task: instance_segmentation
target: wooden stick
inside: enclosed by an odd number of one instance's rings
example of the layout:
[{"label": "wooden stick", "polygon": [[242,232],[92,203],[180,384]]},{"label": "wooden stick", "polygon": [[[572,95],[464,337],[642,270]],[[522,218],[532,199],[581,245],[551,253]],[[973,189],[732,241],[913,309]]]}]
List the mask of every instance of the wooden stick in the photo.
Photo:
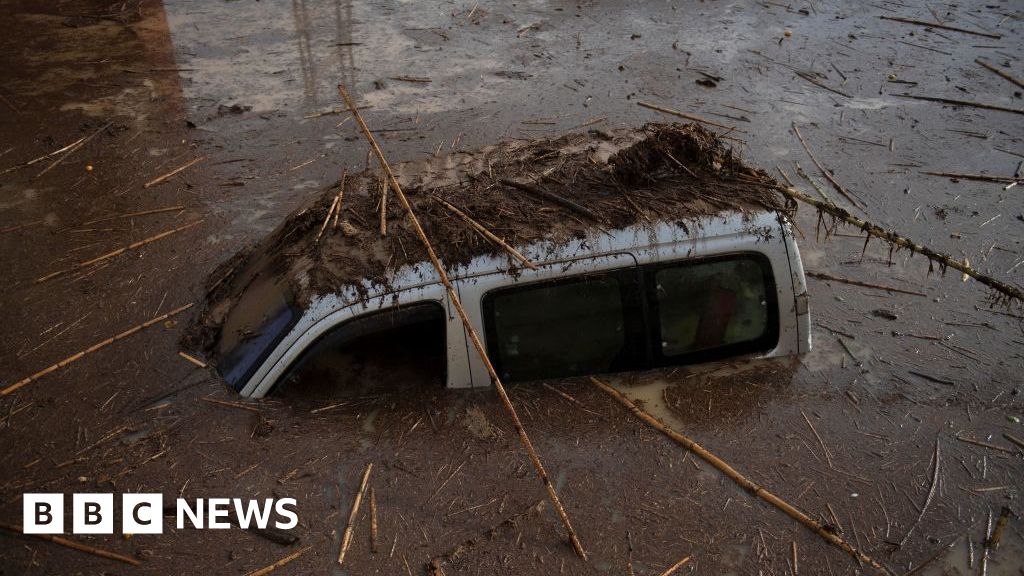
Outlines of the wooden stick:
[{"label": "wooden stick", "polygon": [[347,105],[378,158],[395,194],[406,213],[410,222],[448,294],[450,300],[454,306],[473,345],[485,366],[498,394],[537,473],[545,487],[552,505],[567,531],[571,544],[578,555],[585,560],[586,554],[573,529],[569,519],[543,466],[493,365],[490,361],[485,348],[470,320],[445,270],[422,228],[416,215],[393,173],[383,153],[344,87],[338,84],[339,93]]},{"label": "wooden stick", "polygon": [[142,565],[139,560],[113,552],[66,539],[59,536],[47,534],[25,534],[22,529],[15,525],[4,523],[0,523],[0,527],[9,531],[45,540],[76,550],[96,556],[118,561],[135,566]]},{"label": "wooden stick", "polygon": [[383,177],[380,182],[381,195],[380,199],[379,230],[381,237],[385,237],[387,233],[387,213],[388,191],[388,185],[386,180]]},{"label": "wooden stick", "polygon": [[840,549],[859,561],[868,564],[883,574],[892,575],[891,571],[855,548],[832,530],[827,528],[794,507],[742,475],[728,464],[689,438],[667,426],[661,421],[640,408],[619,391],[594,377],[589,377],[592,383],[628,409],[636,416],[690,451],[723,473],[751,494],[765,501],[799,522],[826,541]]},{"label": "wooden stick", "polygon": [[35,283],[41,283],[69,272],[79,269],[110,259],[128,251],[136,249],[179,232],[200,224],[204,220],[199,220],[189,224],[165,231],[139,241],[133,243],[108,253],[85,261],[80,262],[67,269],[59,270],[36,279]]},{"label": "wooden stick", "polygon": [[204,396],[201,400],[211,403],[227,407],[245,410],[250,412],[259,413],[260,411],[257,407],[237,402],[232,402]]},{"label": "wooden stick", "polygon": [[1003,183],[1011,183],[1018,182],[1021,178],[994,176],[981,174],[959,173],[928,171],[920,171],[921,174],[959,179]]},{"label": "wooden stick", "polygon": [[936,22],[925,21],[901,17],[884,16],[878,16],[881,19],[934,28],[974,35],[997,39],[1001,39],[1001,35],[986,32],[978,31],[955,27]]},{"label": "wooden stick", "polygon": [[171,171],[148,182],[143,185],[143,189],[147,189],[161,183],[192,166],[205,159],[205,156],[201,156],[194,159],[182,166]]},{"label": "wooden stick", "polygon": [[542,189],[538,187],[508,179],[503,178],[498,181],[503,184],[526,192],[534,196],[551,201],[599,223],[607,223],[604,219],[589,209],[569,199],[557,194]]},{"label": "wooden stick", "polygon": [[917,296],[924,297],[928,297],[925,293],[903,289],[885,285],[869,283],[841,277],[833,276],[829,274],[819,272],[807,271],[805,275],[812,278],[827,281],[833,281],[858,286]]},{"label": "wooden stick", "polygon": [[670,576],[676,572],[680,568],[690,562],[693,556],[688,556],[673,564],[658,576]]},{"label": "wooden stick", "polygon": [[337,206],[340,200],[340,195],[336,195],[331,203],[316,237],[315,236],[314,244],[318,243],[331,220]]},{"label": "wooden stick", "polygon": [[1024,88],[1024,82],[1014,76],[979,58],[976,58],[975,62],[994,73],[1020,87]]},{"label": "wooden stick", "polygon": [[980,441],[956,435],[955,438],[960,441],[970,444],[994,450],[1011,454],[1015,454],[1015,451],[1005,447],[982,441]]},{"label": "wooden stick", "polygon": [[636,102],[641,107],[689,120],[732,131],[737,129],[735,126],[729,126],[714,122],[698,116],[671,109],[640,101]]},{"label": "wooden stick", "polygon": [[931,485],[925,500],[921,508],[917,518],[897,545],[897,548],[901,548],[904,545],[921,521],[933,499],[938,484],[940,461],[939,440],[937,435],[935,443],[934,461],[934,468]]},{"label": "wooden stick", "polygon": [[501,247],[517,260],[530,269],[536,269],[536,266],[527,258],[514,248],[506,243],[482,225],[460,210],[453,205],[435,196],[434,199],[454,214],[487,239]]},{"label": "wooden stick", "polygon": [[370,541],[372,554],[378,552],[378,517],[377,506],[374,487],[370,487],[370,501],[371,523]]},{"label": "wooden stick", "polygon": [[1024,303],[1024,291],[987,275],[981,273],[971,267],[966,263],[957,261],[950,256],[923,246],[893,232],[885,230],[878,226],[854,216],[844,209],[817,200],[793,188],[777,186],[776,190],[791,199],[809,204],[818,210],[846,223],[855,226],[870,235],[886,241],[892,244],[922,255],[942,266],[952,268],[975,279],[1010,299]]},{"label": "wooden stick", "polygon": [[160,322],[178,314],[192,307],[194,303],[189,303],[131,328],[112,337],[95,344],[23,379],[0,390],[0,396],[6,396],[26,385],[44,376],[78,360],[85,356]]},{"label": "wooden stick", "polygon": [[824,176],[832,185],[834,189],[838,192],[855,206],[863,207],[863,204],[859,204],[851,195],[817,159],[810,149],[799,130],[797,124],[793,121],[792,126],[799,141],[814,164]]},{"label": "wooden stick", "polygon": [[182,358],[200,368],[206,368],[208,364],[184,352],[180,351],[179,350],[178,355]]},{"label": "wooden stick", "polygon": [[1024,109],[1012,108],[970,101],[944,98],[923,96],[908,94],[897,94],[896,96],[906,98],[940,103],[957,106],[961,106],[1020,114],[1024,114]]},{"label": "wooden stick", "polygon": [[350,512],[347,525],[343,535],[343,538],[337,562],[339,566],[343,565],[346,554],[350,546],[361,501],[366,490],[368,482],[373,466],[372,462],[368,462],[362,476],[360,487],[354,499]]},{"label": "wooden stick", "polygon": [[298,558],[312,548],[314,546],[310,545],[295,552],[279,560],[272,564],[260,569],[248,573],[246,576],[264,576],[284,566]]},{"label": "wooden stick", "polygon": [[54,168],[61,163],[73,153],[82,147],[92,139],[112,125],[112,122],[108,122],[93,133],[71,145],[61,150],[67,150],[63,155],[48,166],[33,178],[39,178]]},{"label": "wooden stick", "polygon": [[336,206],[333,220],[331,225],[332,231],[336,229],[338,224],[339,216],[342,210],[343,195],[347,176],[347,171],[343,169],[340,182],[339,190],[336,199],[337,206]]},{"label": "wooden stick", "polygon": [[163,208],[140,211],[117,215],[100,218],[83,223],[82,226],[94,224],[110,220],[128,218],[163,213],[173,211],[179,211],[184,209],[185,205],[177,205]]},{"label": "wooden stick", "polygon": [[1008,433],[1004,433],[1003,435],[1007,440],[1016,445],[1020,448],[1024,450],[1024,441]]}]

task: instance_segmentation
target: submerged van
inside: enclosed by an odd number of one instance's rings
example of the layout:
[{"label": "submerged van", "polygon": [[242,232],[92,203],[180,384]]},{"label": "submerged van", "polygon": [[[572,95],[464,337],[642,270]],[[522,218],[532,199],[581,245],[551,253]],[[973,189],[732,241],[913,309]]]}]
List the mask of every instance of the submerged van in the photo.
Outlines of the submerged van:
[{"label": "submerged van", "polygon": [[[559,193],[609,218],[596,224],[540,200],[498,190],[496,175],[488,187],[474,180],[474,190],[487,190],[487,198],[466,192],[467,179],[427,187],[413,177],[407,192],[427,221],[455,227],[427,196],[443,194],[493,223],[518,209],[531,222],[509,224],[511,230],[533,224],[531,242],[516,242],[516,247],[534,266],[528,267],[470,233],[454,240],[458,229],[435,224],[427,233],[445,239],[457,263],[441,257],[470,319],[498,373],[507,383],[649,369],[736,358],[773,358],[809,352],[811,337],[805,280],[800,255],[784,213],[747,201],[735,208],[715,206],[693,210],[692,194],[712,194],[672,181],[660,166],[643,168],[653,179],[640,188],[659,206],[669,197],[672,214],[649,215],[630,197],[616,198],[612,191],[583,192],[560,188]],[[267,245],[289,258],[248,257],[232,280],[231,297],[210,305],[217,314],[217,337],[207,352],[220,374],[240,395],[257,398],[302,387],[329,387],[354,377],[390,380],[416,378],[414,372],[427,370],[450,389],[490,387],[488,374],[430,263],[414,255],[400,234],[401,213],[396,210],[390,238],[365,229],[354,232],[360,208],[373,214],[373,185],[361,196],[356,191],[350,232],[335,232],[325,219],[327,197],[290,220]],[[676,145],[666,152],[698,180],[702,170],[722,177],[721,171]],[[338,262],[371,272],[333,283],[317,279]],[[624,152],[644,143],[644,134],[619,144],[606,156],[606,165],[620,170]],[[575,143],[560,168],[582,153],[588,167],[606,139],[589,148]],[[408,261],[381,270],[359,259],[381,261],[389,247]],[[331,245],[308,239],[317,228],[335,234]],[[410,372],[403,358],[412,353],[421,359]],[[375,357],[381,369],[367,374],[367,359]],[[467,252],[465,246],[475,238],[481,246]],[[637,211],[637,218],[614,218]],[[700,190],[715,190],[702,180]],[[557,232],[566,221],[572,230]]]}]

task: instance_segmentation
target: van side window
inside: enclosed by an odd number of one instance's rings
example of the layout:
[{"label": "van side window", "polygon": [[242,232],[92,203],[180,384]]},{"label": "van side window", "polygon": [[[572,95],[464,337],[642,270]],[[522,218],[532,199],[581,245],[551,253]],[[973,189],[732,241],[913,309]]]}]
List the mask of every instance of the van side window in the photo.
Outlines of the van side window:
[{"label": "van side window", "polygon": [[443,306],[434,302],[420,302],[369,313],[343,322],[333,328],[308,347],[277,382],[273,391],[274,395],[301,400],[319,400],[422,386],[444,387],[446,375],[446,327],[447,315]]},{"label": "van side window", "polygon": [[656,355],[660,354],[663,364],[675,364],[771,349],[778,341],[778,314],[774,287],[769,262],[756,255],[743,255],[709,260],[655,266],[647,270],[649,302],[653,310]]},{"label": "van side window", "polygon": [[635,315],[639,312],[625,312],[630,307],[618,274],[601,274],[501,290],[487,294],[483,301],[489,354],[502,378],[512,381],[552,378],[624,370],[630,365],[627,337],[627,315]]}]

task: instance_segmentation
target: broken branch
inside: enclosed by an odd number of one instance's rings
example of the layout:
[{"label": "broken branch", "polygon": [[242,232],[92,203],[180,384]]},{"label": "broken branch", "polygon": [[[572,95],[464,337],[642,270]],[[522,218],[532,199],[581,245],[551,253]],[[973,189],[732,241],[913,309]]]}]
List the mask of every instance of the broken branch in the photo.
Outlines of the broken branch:
[{"label": "broken branch", "polygon": [[599,223],[606,223],[604,219],[589,209],[569,199],[557,194],[542,189],[538,187],[504,178],[499,181],[504,185],[518,189],[537,197],[551,201]]},{"label": "broken branch", "polygon": [[833,276],[829,274],[810,271],[808,271],[804,274],[809,277],[825,281],[833,281],[851,285],[883,290],[891,292],[899,293],[918,296],[927,297],[927,294],[920,292],[898,288],[890,286],[859,281],[841,277]]},{"label": "broken branch", "polygon": [[145,322],[89,347],[25,378],[0,390],[0,396],[5,396],[36,380],[107,346],[171,317],[192,307],[194,303],[189,303]]},{"label": "broken branch", "polygon": [[363,496],[366,490],[368,482],[373,466],[372,462],[367,464],[362,476],[360,487],[355,497],[350,511],[347,525],[344,532],[341,547],[337,561],[339,566],[343,564],[347,551],[350,546],[354,530],[355,523]]},{"label": "broken branch", "polygon": [[636,103],[641,107],[675,116],[696,122],[732,131],[737,129],[733,126],[731,127],[708,120],[698,116],[640,101]]},{"label": "broken branch", "polygon": [[531,269],[536,269],[536,266],[527,258],[514,248],[506,243],[482,225],[460,210],[453,205],[435,196],[434,199],[454,214],[487,239],[504,249],[513,257],[527,267]]},{"label": "broken branch", "polygon": [[545,487],[553,506],[568,534],[571,544],[578,555],[585,560],[586,554],[574,530],[555,490],[525,430],[498,374],[490,361],[484,346],[469,318],[445,270],[385,157],[343,85],[338,84],[339,92],[378,158],[382,167],[395,194],[406,213],[409,221],[425,250],[464,326],[468,335],[487,370],[498,394],[537,473]]},{"label": "broken branch", "polygon": [[46,534],[25,534],[18,526],[5,523],[0,523],[0,527],[9,531],[34,537],[45,540],[76,550],[96,556],[118,561],[135,566],[142,565],[139,560],[113,552],[83,544],[54,535]]},{"label": "broken branch", "polygon": [[879,19],[894,21],[903,23],[940,29],[991,38],[999,40],[1002,36],[998,34],[994,34],[986,32],[972,30],[951,26],[936,22],[925,21],[901,17],[886,16],[882,15]]},{"label": "broken branch", "polygon": [[205,159],[205,156],[201,156],[189,162],[182,166],[152,180],[144,184],[142,188],[147,189],[161,183],[192,166]]},{"label": "broken branch", "polygon": [[754,496],[758,497],[780,510],[820,536],[825,541],[842,550],[857,560],[867,564],[884,574],[890,575],[892,572],[848,543],[832,529],[826,527],[741,474],[725,462],[689,438],[667,426],[661,421],[640,408],[619,391],[592,376],[589,380],[597,387],[619,402],[636,416],[690,451],[720,471]]}]

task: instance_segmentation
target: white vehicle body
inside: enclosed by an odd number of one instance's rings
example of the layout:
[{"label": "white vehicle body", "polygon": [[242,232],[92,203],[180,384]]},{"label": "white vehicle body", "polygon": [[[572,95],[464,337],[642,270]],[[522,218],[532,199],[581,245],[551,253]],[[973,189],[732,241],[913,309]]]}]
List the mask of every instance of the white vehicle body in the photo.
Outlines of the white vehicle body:
[{"label": "white vehicle body", "polygon": [[[771,348],[742,356],[770,358],[802,354],[811,350],[811,333],[803,266],[788,223],[778,214],[767,212],[742,214],[728,211],[719,215],[676,222],[664,222],[610,231],[596,230],[587,237],[556,246],[546,241],[523,247],[520,251],[536,265],[536,269],[510,265],[510,259],[505,255],[480,257],[449,272],[469,318],[481,338],[488,339],[484,316],[484,297],[500,289],[623,269],[632,269],[660,263],[696,261],[741,254],[755,255],[768,264],[777,312],[770,315],[777,321],[777,339]],[[491,380],[429,262],[399,270],[388,289],[366,283],[361,291],[352,286],[341,293],[318,295],[239,390],[243,396],[258,398],[267,394],[304,352],[324,335],[352,319],[380,310],[424,302],[440,304],[446,311],[447,387],[457,389],[488,387]]]}]

